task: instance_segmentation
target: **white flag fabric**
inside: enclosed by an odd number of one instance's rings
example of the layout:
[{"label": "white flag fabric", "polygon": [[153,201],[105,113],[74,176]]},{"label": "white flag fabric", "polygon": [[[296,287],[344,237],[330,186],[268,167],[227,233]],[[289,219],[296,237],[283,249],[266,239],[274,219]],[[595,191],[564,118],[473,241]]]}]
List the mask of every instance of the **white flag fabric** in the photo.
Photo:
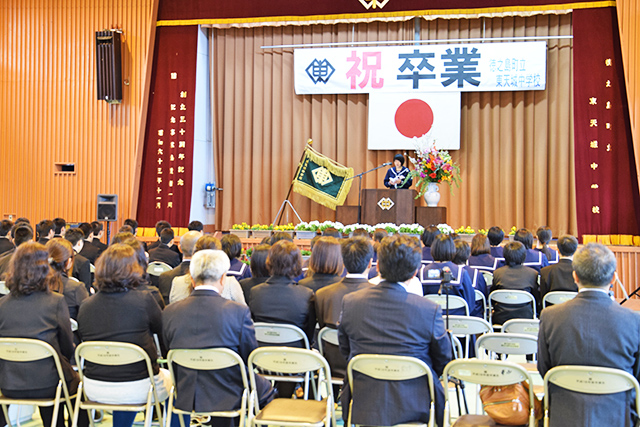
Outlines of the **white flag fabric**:
[{"label": "white flag fabric", "polygon": [[370,93],[369,99],[368,146],[369,150],[411,150],[415,148],[413,138],[422,136],[431,130],[431,135],[436,141],[436,149],[460,149],[460,113],[461,109],[460,92],[429,92],[413,93]]}]

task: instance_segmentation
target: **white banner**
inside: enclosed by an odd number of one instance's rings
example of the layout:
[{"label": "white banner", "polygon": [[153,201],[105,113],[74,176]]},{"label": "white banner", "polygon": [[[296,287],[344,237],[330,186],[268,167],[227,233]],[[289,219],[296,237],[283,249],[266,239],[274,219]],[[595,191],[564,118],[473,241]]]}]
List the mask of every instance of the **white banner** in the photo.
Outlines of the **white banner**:
[{"label": "white banner", "polygon": [[295,94],[333,94],[395,92],[480,91],[505,91],[544,90],[546,85],[546,42],[516,42],[510,43],[459,44],[441,45],[414,45],[410,46],[296,49],[294,55]]},{"label": "white banner", "polygon": [[368,150],[412,150],[416,148],[413,138],[422,136],[428,132],[435,140],[437,149],[460,149],[460,131],[461,97],[460,92],[438,92],[434,93],[370,93],[369,101]]}]

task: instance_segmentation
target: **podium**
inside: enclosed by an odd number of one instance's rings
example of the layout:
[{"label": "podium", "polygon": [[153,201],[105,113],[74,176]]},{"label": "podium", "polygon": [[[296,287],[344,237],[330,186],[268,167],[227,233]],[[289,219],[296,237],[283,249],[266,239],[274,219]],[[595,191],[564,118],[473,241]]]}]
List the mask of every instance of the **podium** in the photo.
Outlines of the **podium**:
[{"label": "podium", "polygon": [[415,198],[417,191],[410,189],[364,189],[362,192],[362,223],[371,225],[380,223],[411,224],[415,222],[415,208],[418,202]]}]

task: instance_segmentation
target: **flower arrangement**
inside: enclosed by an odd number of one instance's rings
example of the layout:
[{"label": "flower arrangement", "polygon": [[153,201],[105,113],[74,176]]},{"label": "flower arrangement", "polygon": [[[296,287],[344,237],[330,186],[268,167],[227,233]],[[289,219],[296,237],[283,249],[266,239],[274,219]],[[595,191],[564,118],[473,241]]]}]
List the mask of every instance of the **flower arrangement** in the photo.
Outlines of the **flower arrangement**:
[{"label": "flower arrangement", "polygon": [[263,224],[253,224],[250,229],[253,230],[273,230],[273,225],[269,224],[261,225]]},{"label": "flower arrangement", "polygon": [[328,228],[334,228],[342,232],[343,228],[344,230],[344,226],[341,222],[324,221],[323,223],[319,224],[318,228],[320,231],[324,231]]},{"label": "flower arrangement", "polygon": [[310,221],[309,223],[305,222],[301,222],[294,227],[295,231],[306,231],[313,232],[317,231],[320,225],[319,221]]},{"label": "flower arrangement", "polygon": [[452,234],[455,232],[453,228],[447,224],[443,223],[435,226],[440,230],[440,231],[442,234],[446,234],[447,235]]},{"label": "flower arrangement", "polygon": [[460,235],[462,234],[469,235],[473,235],[475,234],[475,230],[469,226],[466,227],[466,228],[462,226],[458,229],[455,230],[455,233]]},{"label": "flower arrangement", "polygon": [[377,229],[384,229],[390,234],[398,233],[399,231],[399,227],[392,223],[380,223],[373,226],[374,230]]},{"label": "flower arrangement", "polygon": [[312,252],[309,250],[303,250],[305,249],[301,250],[301,256],[311,256]]},{"label": "flower arrangement", "polygon": [[245,222],[240,223],[242,224],[233,224],[232,226],[232,230],[249,230],[251,227]]},{"label": "flower arrangement", "polygon": [[458,188],[461,181],[459,164],[455,163],[447,150],[436,150],[435,141],[428,133],[420,138],[414,138],[416,158],[408,156],[415,169],[410,171],[406,180],[413,178],[418,194],[416,198],[423,196],[427,191],[428,183],[436,183],[447,182],[452,192],[451,182],[455,183]]},{"label": "flower arrangement", "polygon": [[424,227],[418,224],[401,224],[399,227],[399,232],[401,233],[405,233],[417,235],[421,235],[424,231]]},{"label": "flower arrangement", "polygon": [[293,223],[287,223],[289,224],[279,225],[278,225],[272,228],[275,230],[278,231],[292,231],[294,230],[294,226]]},{"label": "flower arrangement", "polygon": [[514,236],[516,233],[518,229],[517,230],[516,226],[512,226],[511,231],[510,229],[509,235]]}]

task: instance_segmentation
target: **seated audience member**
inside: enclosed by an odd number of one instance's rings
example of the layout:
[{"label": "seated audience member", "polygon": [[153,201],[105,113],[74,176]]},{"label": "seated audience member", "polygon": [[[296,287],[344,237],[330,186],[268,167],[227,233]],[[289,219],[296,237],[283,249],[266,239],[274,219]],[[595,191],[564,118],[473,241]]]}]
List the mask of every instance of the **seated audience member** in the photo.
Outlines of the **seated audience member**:
[{"label": "seated audience member", "polygon": [[521,242],[524,246],[526,250],[526,258],[522,265],[535,269],[539,273],[542,268],[548,266],[549,264],[547,257],[542,252],[532,249],[533,243],[533,235],[529,230],[522,228],[515,233],[514,240],[515,241]]},{"label": "seated audience member", "polygon": [[[417,274],[408,281],[403,284],[407,292],[416,295],[420,296],[424,296],[423,290],[423,286]],[[373,285],[378,285],[383,280],[380,274],[376,264],[375,269],[375,275],[369,279],[369,283]],[[417,240],[417,243],[420,247],[420,240],[414,236],[410,236],[411,239]],[[374,270],[373,262],[370,270]],[[367,276],[371,277],[371,273]],[[375,245],[374,248],[375,251]]]},{"label": "seated audience member", "polygon": [[[341,352],[347,361],[359,354],[388,354],[417,357],[431,367],[434,379],[439,377],[452,355],[450,339],[445,331],[441,308],[436,304],[424,298],[407,293],[404,284],[417,274],[421,266],[421,251],[418,241],[401,235],[395,235],[384,239],[378,249],[378,267],[384,280],[378,286],[362,289],[344,296],[342,306],[342,319],[338,327],[339,344]],[[356,372],[353,377],[362,383],[354,390],[353,423],[368,425],[394,425],[411,421],[427,422],[429,418],[429,390],[421,379],[387,383],[383,384]],[[441,381],[435,381],[436,420],[438,425],[443,425],[444,396]],[[342,396],[343,418],[347,417],[351,393],[345,379]]]},{"label": "seated audience member", "polygon": [[158,287],[166,305],[168,305],[170,301],[170,295],[173,279],[177,277],[186,275],[189,270],[190,261],[194,251],[196,243],[201,236],[202,238],[202,233],[194,230],[186,232],[180,239],[180,248],[183,255],[182,261],[178,266],[171,270],[163,273],[159,276],[158,283]]},{"label": "seated audience member", "polygon": [[94,237],[93,234],[93,229],[89,223],[84,222],[78,225],[78,229],[82,230],[84,237],[84,242],[80,255],[88,259],[91,263],[95,265],[98,257],[100,256],[101,252],[100,248],[96,247],[92,243]]},{"label": "seated audience member", "polygon": [[13,243],[9,234],[13,226],[13,222],[9,220],[2,220],[0,223],[0,256],[11,250],[15,248],[15,246]]},{"label": "seated audience member", "polygon": [[[118,231],[118,235],[120,233],[128,233],[132,235],[132,236],[136,236],[135,235],[133,228],[131,226],[124,224],[126,225],[121,226]],[[113,239],[111,243],[115,243],[113,241]]]},{"label": "seated audience member", "polygon": [[52,276],[49,280],[49,290],[63,295],[68,307],[70,317],[77,320],[77,316],[80,304],[90,296],[83,282],[74,280],[70,280],[68,275],[72,270],[74,259],[74,253],[72,244],[67,239],[57,238],[53,238],[45,245],[49,255],[48,262],[52,271]]},{"label": "seated audience member", "polygon": [[103,234],[103,227],[101,223],[97,221],[93,221],[91,224],[93,232],[94,237],[91,243],[99,249],[101,254],[108,246],[101,241]]},{"label": "seated audience member", "polygon": [[11,259],[19,246],[24,243],[32,241],[34,236],[32,228],[28,224],[16,222],[11,231],[12,241],[15,246],[14,248],[4,253],[0,258],[0,280],[4,280],[3,278],[9,267]]},{"label": "seated audience member", "polygon": [[[173,279],[169,299],[170,304],[185,299],[192,293],[193,289],[191,277],[187,270],[187,274],[183,276],[178,276]],[[247,305],[240,285],[234,276],[226,276],[223,280],[224,287],[221,294],[223,298]],[[193,250],[193,254],[205,249],[217,250],[221,250],[221,244],[218,239],[210,235],[202,235],[196,242]]]},{"label": "seated audience member", "polygon": [[[431,252],[434,262],[424,265],[420,272],[420,282],[422,283],[424,295],[443,293],[446,291],[441,291],[442,273],[446,267],[450,269],[452,279],[449,283],[450,287],[449,295],[454,295],[462,297],[467,303],[470,311],[475,307],[475,295],[471,280],[468,273],[462,268],[452,263],[456,253],[454,240],[448,235],[440,234],[435,237],[431,247]],[[459,315],[466,315],[464,308],[450,310],[450,314]]]},{"label": "seated audience member", "polygon": [[[640,380],[640,315],[610,299],[608,291],[615,279],[616,261],[614,254],[605,246],[591,242],[575,253],[573,258],[574,278],[580,292],[575,298],[560,305],[549,307],[541,313],[538,343],[538,370],[543,377],[551,368],[562,365],[585,365],[622,369]],[[550,426],[582,426],[586,427],[615,426],[636,426],[638,416],[635,412],[635,399],[633,391],[623,393],[603,395],[575,393],[550,384]]]},{"label": "seated audience member", "polygon": [[72,276],[81,281],[85,286],[88,292],[92,293],[93,288],[93,284],[90,261],[79,253],[84,246],[83,233],[79,228],[70,228],[65,234],[65,239],[71,243],[75,254],[72,272]]},{"label": "seated audience member", "polygon": [[127,226],[131,227],[132,231],[131,231],[134,236],[136,235],[138,227],[138,222],[134,219],[129,218],[124,221],[123,225],[127,225]]},{"label": "seated audience member", "polygon": [[54,227],[54,237],[63,237],[65,236],[66,228],[66,221],[64,218],[58,217],[53,219]]},{"label": "seated audience member", "polygon": [[262,244],[253,248],[250,261],[251,277],[239,281],[241,287],[244,295],[245,301],[249,301],[250,293],[252,288],[262,283],[266,282],[269,276],[269,273],[267,268],[266,261],[270,247],[270,245]]},{"label": "seated audience member", "polygon": [[[131,238],[135,238],[135,237],[131,232],[127,231],[117,231],[119,232],[115,234],[111,240],[111,245],[115,244],[122,243],[126,240]],[[126,226],[122,226],[121,230],[126,227],[130,229],[130,227]]]},{"label": "seated audience member", "polygon": [[352,237],[363,237],[367,239],[369,239],[371,238],[370,234],[366,229],[362,228],[357,228],[353,230]]},{"label": "seated audience member", "polygon": [[573,278],[573,269],[572,264],[573,256],[578,247],[578,241],[574,236],[568,235],[564,235],[558,238],[557,244],[560,255],[558,263],[542,268],[540,272],[540,295],[542,299],[548,292],[555,291],[578,291],[578,288]]},{"label": "seated audience member", "polygon": [[499,260],[494,257],[491,253],[491,249],[488,238],[482,234],[476,234],[472,240],[469,259],[468,260],[468,265],[473,268],[480,270],[487,271],[492,273],[498,266]]},{"label": "seated audience member", "polygon": [[426,226],[421,236],[421,240],[423,245],[422,252],[422,264],[428,264],[434,260],[431,254],[431,245],[433,244],[435,237],[441,234],[440,230],[434,225],[431,225],[427,227]]},{"label": "seated audience member", "polygon": [[[145,350],[151,360],[158,398],[163,401],[167,399],[172,386],[169,371],[159,368],[157,361],[157,352],[152,334],[162,334],[161,309],[150,293],[133,291],[139,286],[146,284],[145,272],[139,263],[134,249],[126,244],[113,244],[97,260],[95,278],[99,291],[81,305],[78,316],[79,334],[83,341],[114,341],[131,343],[139,346]],[[111,403],[140,403],[146,400],[149,387],[146,365],[138,363],[121,366],[109,366],[86,363],[84,371],[84,386],[88,398],[96,402]],[[113,411],[113,426],[132,426],[136,413]],[[179,422],[176,416],[172,423]]]},{"label": "seated audience member", "polygon": [[[482,292],[485,297],[489,296],[485,279],[480,270],[467,265],[467,260],[469,259],[471,251],[468,243],[461,240],[455,240],[455,248],[456,252],[453,261],[457,266],[467,272],[471,280],[472,286],[475,290]],[[482,300],[477,300],[473,306],[470,306],[470,314],[473,316],[484,317]]]},{"label": "seated audience member", "polygon": [[538,227],[537,233],[536,231],[539,247],[535,250],[542,252],[547,257],[549,264],[555,264],[559,261],[558,252],[553,249],[549,247],[548,243],[552,240],[552,231],[549,226]]},{"label": "seated audience member", "polygon": [[504,239],[504,231],[500,227],[494,226],[488,230],[487,237],[491,245],[490,252],[493,257],[500,260],[504,260],[503,251],[503,247],[499,245],[501,245]]},{"label": "seated audience member", "polygon": [[160,237],[161,243],[149,250],[149,262],[162,262],[173,268],[177,267],[180,263],[180,256],[175,251],[170,248],[174,245],[173,241],[175,236],[172,228],[168,227],[161,230]]},{"label": "seated audience member", "polygon": [[54,237],[54,223],[50,220],[46,219],[39,222],[37,226],[38,243],[45,245],[50,239]]},{"label": "seated audience member", "polygon": [[222,237],[220,241],[222,246],[222,250],[226,253],[230,260],[231,267],[226,275],[235,277],[238,281],[252,276],[249,266],[241,261],[239,258],[242,252],[242,244],[240,239],[237,235],[229,234]]},{"label": "seated audience member", "polygon": [[203,231],[204,226],[201,221],[194,220],[189,223],[187,229],[188,227],[188,231],[196,231],[202,233]]},{"label": "seated audience member", "polygon": [[301,270],[301,256],[300,251],[294,243],[283,239],[270,247],[267,259],[267,267],[271,276],[263,283],[252,288],[248,302],[254,321],[259,322],[292,324],[302,329],[306,334],[311,344],[316,322],[314,292],[306,287],[296,285],[292,279],[299,275]]},{"label": "seated audience member", "polygon": [[373,246],[368,238],[360,237],[355,237],[343,241],[341,247],[341,257],[348,274],[336,283],[331,284],[316,291],[316,297],[315,304],[317,317],[320,328],[328,326],[336,329],[340,318],[343,297],[347,294],[357,290],[372,286],[367,279],[367,271],[371,265],[373,254]]},{"label": "seated audience member", "polygon": [[[537,271],[532,268],[523,265],[527,255],[524,245],[520,241],[508,242],[504,247],[504,254],[506,265],[500,268],[495,271],[491,291],[500,290],[517,290],[529,292],[535,297],[536,305],[539,305],[538,275]],[[493,304],[494,311],[492,319],[493,324],[502,324],[508,320],[516,318],[520,318],[529,319],[533,318],[533,309],[531,303],[506,305],[498,303]]]},{"label": "seated audience member", "polygon": [[142,244],[134,236],[127,233],[127,234],[119,236],[119,243],[127,245],[134,249],[137,262],[144,271],[143,278],[144,276],[144,281],[138,284],[135,291],[146,292],[150,293],[161,309],[164,309],[166,305],[157,287],[153,283],[150,276],[147,272],[148,264],[148,260]]},{"label": "seated audience member", "polygon": [[342,234],[339,230],[334,227],[328,227],[322,232],[322,236],[327,237],[333,237],[337,239],[338,239],[342,238]]},{"label": "seated audience member", "polygon": [[[293,280],[297,283],[306,277],[310,276],[309,270],[310,256],[305,259],[303,259],[301,274]],[[312,253],[315,243],[323,236],[317,234],[310,241],[310,250]]]},{"label": "seated audience member", "polygon": [[274,244],[278,241],[283,240],[293,241],[292,235],[289,233],[282,231],[278,231],[273,234],[269,239],[269,244],[270,246]]},{"label": "seated audience member", "polygon": [[[195,253],[189,265],[190,275],[193,281],[194,291],[187,298],[169,306],[163,314],[163,329],[164,341],[169,349],[188,349],[227,348],[238,354],[246,363],[250,354],[257,346],[254,327],[248,307],[221,297],[226,273],[231,263],[225,253],[219,250],[203,250]],[[243,391],[237,367],[215,372],[196,372],[176,365],[177,391],[177,399],[174,403],[175,407],[187,411],[219,411],[240,408],[240,401]],[[262,408],[274,397],[275,393],[268,380],[256,375],[259,403]],[[229,418],[214,419],[211,426],[234,425]]]},{"label": "seated audience member", "polygon": [[[161,233],[164,228],[171,228],[171,224],[168,222],[163,220],[159,220],[155,225],[156,233],[158,237],[158,240],[152,243],[148,244],[147,249],[147,251],[149,251],[157,246],[161,244]],[[125,225],[130,225],[132,224],[128,224],[125,220]],[[137,226],[134,228],[134,229],[138,227]],[[136,224],[137,225],[137,221]]]},{"label": "seated audience member", "polygon": [[326,286],[341,281],[344,268],[339,241],[333,237],[326,237],[322,236],[314,245],[309,261],[309,269],[306,277],[298,282],[299,285],[307,287],[315,292],[320,289]]},{"label": "seated audience member", "polygon": [[[74,355],[73,335],[71,329],[69,313],[65,299],[62,295],[49,291],[48,287],[51,276],[48,260],[49,254],[44,246],[35,242],[26,242],[18,246],[10,264],[6,282],[11,294],[0,299],[0,337],[12,337],[38,339],[48,343],[56,349],[70,394],[75,394],[80,380],[72,368],[69,361]],[[51,358],[26,363],[3,361],[0,365],[0,387],[3,396],[11,398],[51,398],[55,396],[59,379]],[[44,427],[49,427],[53,420],[54,407],[39,407]],[[64,404],[60,405],[57,418],[57,426],[64,426]],[[86,411],[81,411],[79,425],[85,426],[89,424]]]},{"label": "seated audience member", "polygon": [[385,229],[379,228],[374,230],[373,237],[373,246],[374,252],[373,256],[372,265],[369,270],[368,279],[372,279],[378,275],[377,266],[377,248],[382,240],[383,239],[388,236],[388,232]]}]

